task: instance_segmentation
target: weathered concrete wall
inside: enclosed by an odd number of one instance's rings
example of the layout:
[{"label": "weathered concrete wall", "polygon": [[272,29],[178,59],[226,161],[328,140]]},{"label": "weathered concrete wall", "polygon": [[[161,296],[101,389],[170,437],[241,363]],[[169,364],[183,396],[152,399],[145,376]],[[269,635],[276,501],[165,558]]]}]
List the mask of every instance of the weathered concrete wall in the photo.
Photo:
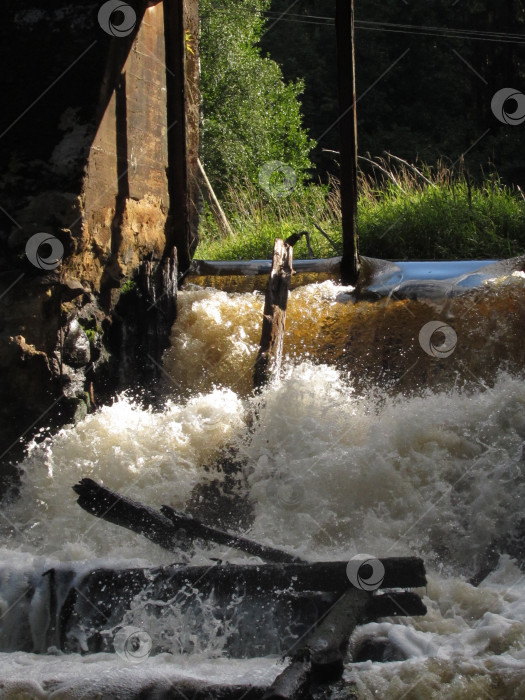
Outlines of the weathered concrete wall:
[{"label": "weathered concrete wall", "polygon": [[[191,212],[198,146],[198,117],[184,117],[184,99],[198,106],[198,56],[194,30],[191,54],[182,36],[167,38],[181,49],[166,71],[164,4],[138,1],[131,4],[137,21],[128,36],[112,37],[100,27],[98,13],[103,2],[78,5],[59,2],[11,3],[0,36],[0,58],[11,58],[11,69],[0,78],[0,87],[8,107],[0,119],[0,155],[3,164],[0,185],[0,389],[4,400],[0,410],[0,461],[5,464],[18,459],[21,434],[31,435],[37,425],[69,421],[121,387],[154,377],[174,319],[177,282],[177,254],[173,244],[185,237],[187,226],[195,237],[198,220]],[[173,184],[168,181],[168,154],[172,124],[168,124],[170,90],[172,102],[181,101],[183,120],[177,126],[184,162],[178,164],[185,190],[180,200],[188,211],[174,212]],[[58,240],[60,264],[42,270],[53,249],[43,243],[29,261],[26,244],[38,232],[48,233],[52,247]],[[165,0],[170,12],[178,11],[183,22],[194,28],[198,19],[197,0]],[[173,76],[183,89],[173,96]]]}]

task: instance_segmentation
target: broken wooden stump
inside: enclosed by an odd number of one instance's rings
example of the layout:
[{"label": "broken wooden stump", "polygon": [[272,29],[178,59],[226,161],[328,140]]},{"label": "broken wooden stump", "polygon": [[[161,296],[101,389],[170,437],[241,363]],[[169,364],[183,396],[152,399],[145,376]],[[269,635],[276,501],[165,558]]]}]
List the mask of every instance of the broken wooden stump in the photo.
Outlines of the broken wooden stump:
[{"label": "broken wooden stump", "polygon": [[287,303],[289,287],[293,271],[292,267],[293,257],[293,246],[280,239],[275,239],[271,272],[267,285],[260,345],[254,369],[254,388],[259,391],[269,380],[272,372],[279,371],[282,355]]}]

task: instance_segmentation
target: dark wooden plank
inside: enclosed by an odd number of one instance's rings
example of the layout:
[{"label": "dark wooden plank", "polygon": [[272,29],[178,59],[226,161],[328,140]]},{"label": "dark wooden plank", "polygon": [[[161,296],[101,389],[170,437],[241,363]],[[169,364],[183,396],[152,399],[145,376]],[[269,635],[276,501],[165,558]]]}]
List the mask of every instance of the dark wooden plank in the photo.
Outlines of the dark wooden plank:
[{"label": "dark wooden plank", "polygon": [[177,511],[168,506],[161,506],[161,511],[177,529],[183,529],[189,537],[201,539],[241,550],[253,556],[257,556],[267,561],[287,563],[297,563],[305,561],[300,558],[281,550],[276,549],[218,529],[207,526],[192,517]]},{"label": "dark wooden plank", "polygon": [[[251,620],[267,616],[271,610],[275,633],[270,642],[274,648],[268,652],[291,656],[293,662],[305,660],[303,640],[349,588],[336,589],[331,574],[337,571],[338,563],[318,563],[310,565],[272,564],[193,566],[177,565],[140,569],[98,569],[79,576],[73,571],[59,571],[56,578],[58,593],[56,597],[64,601],[60,608],[59,639],[49,639],[49,644],[70,652],[81,651],[76,640],[85,638],[88,650],[92,653],[112,649],[108,633],[125,618],[126,612],[135,606],[139,598],[146,607],[153,600],[152,612],[159,610],[158,601],[169,601],[173,604],[199,608],[204,600],[220,617],[235,599],[241,625],[237,630],[237,638],[228,641],[232,656],[249,656],[248,645],[257,656],[261,653],[261,640]],[[426,610],[420,599],[412,593],[390,592],[379,595],[368,593],[370,604],[366,612],[366,621],[396,614],[424,614]],[[296,643],[283,640],[290,636],[290,620],[298,639]],[[325,590],[316,590],[311,587],[316,578],[321,580]],[[359,597],[363,591],[352,589]],[[70,591],[67,597],[65,585],[69,585]]]},{"label": "dark wooden plank", "polygon": [[389,591],[389,592],[373,595],[370,600],[367,616],[369,620],[373,620],[384,617],[411,616],[419,616],[426,615],[427,609],[418,594],[408,591]]},{"label": "dark wooden plank", "polygon": [[72,488],[79,496],[77,502],[85,510],[93,515],[142,535],[169,551],[180,553],[181,543],[177,536],[183,529],[186,536],[200,538],[244,551],[251,555],[259,556],[268,561],[292,563],[303,562],[300,558],[281,550],[260,544],[226,532],[206,526],[191,517],[175,511],[167,506],[163,506],[160,513],[150,508],[118,494],[87,478],[82,480]]},{"label": "dark wooden plank", "polygon": [[166,249],[177,248],[180,272],[184,273],[189,269],[192,256],[198,241],[198,173],[199,105],[198,87],[199,79],[198,32],[198,0],[174,0],[164,3],[166,79],[168,134],[167,132],[169,210],[166,225]]}]

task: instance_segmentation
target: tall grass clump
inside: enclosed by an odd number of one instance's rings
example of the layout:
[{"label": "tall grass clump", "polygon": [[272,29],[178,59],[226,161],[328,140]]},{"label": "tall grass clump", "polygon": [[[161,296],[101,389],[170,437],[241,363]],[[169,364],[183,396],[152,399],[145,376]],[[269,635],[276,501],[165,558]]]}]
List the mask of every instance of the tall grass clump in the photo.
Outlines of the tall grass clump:
[{"label": "tall grass clump", "polygon": [[[455,170],[441,162],[434,166],[415,166],[393,156],[379,159],[361,159],[364,167],[359,174],[358,224],[360,239],[360,252],[368,256],[389,259],[481,259],[511,257],[525,252],[525,200],[520,189],[504,184],[496,174],[490,173],[475,181],[462,166]],[[309,230],[314,257],[336,256],[342,245],[341,209],[339,183],[334,177],[327,185],[314,184],[297,188],[287,197],[273,198],[252,182],[237,182],[229,186],[224,206],[234,232],[233,236],[223,236],[210,213],[207,209],[201,221],[201,241],[196,257],[220,260],[270,258],[274,239],[301,230]],[[303,238],[295,247],[294,258],[311,257]],[[333,244],[319,233],[316,224],[322,228],[332,240]]]}]

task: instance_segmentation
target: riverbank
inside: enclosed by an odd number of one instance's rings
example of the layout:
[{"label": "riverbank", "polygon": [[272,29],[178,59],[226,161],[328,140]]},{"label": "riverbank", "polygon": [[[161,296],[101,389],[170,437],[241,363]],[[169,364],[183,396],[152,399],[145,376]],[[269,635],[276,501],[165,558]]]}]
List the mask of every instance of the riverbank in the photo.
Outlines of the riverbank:
[{"label": "riverbank", "polygon": [[[360,251],[363,255],[387,259],[433,259],[442,260],[507,258],[521,254],[525,248],[525,200],[520,189],[505,183],[494,173],[475,182],[466,171],[449,169],[442,164],[434,167],[397,164],[392,160],[380,159],[369,174],[360,173],[358,212],[359,219]],[[305,229],[311,233],[311,247],[315,258],[336,256],[342,245],[341,215],[339,182],[335,178],[327,185],[313,184],[302,188],[298,186],[286,197],[272,197],[254,183],[232,183],[223,206],[233,228],[233,236],[224,236],[215,222],[209,210],[205,210],[200,229],[201,242],[196,253],[196,258],[222,260],[271,258],[274,239]],[[295,258],[308,258],[311,254],[304,239],[295,245]],[[316,223],[332,238],[333,245],[318,231]]]}]

